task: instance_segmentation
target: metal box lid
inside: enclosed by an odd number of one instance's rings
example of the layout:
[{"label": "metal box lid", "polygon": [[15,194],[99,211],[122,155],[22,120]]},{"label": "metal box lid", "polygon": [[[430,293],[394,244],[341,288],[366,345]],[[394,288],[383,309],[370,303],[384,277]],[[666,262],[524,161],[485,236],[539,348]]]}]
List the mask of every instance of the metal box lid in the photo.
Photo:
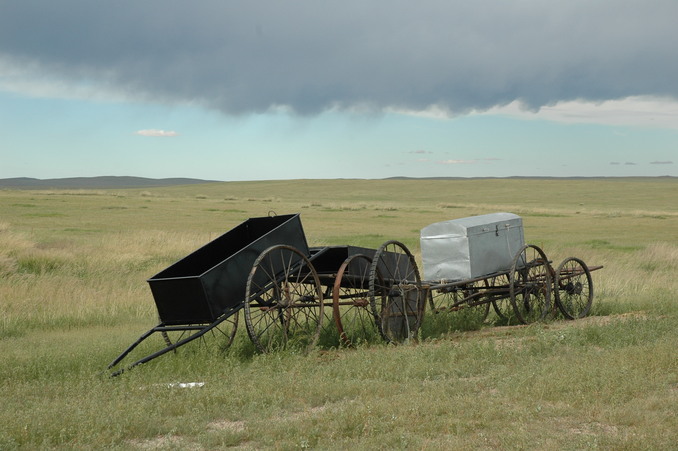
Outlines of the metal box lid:
[{"label": "metal box lid", "polygon": [[434,281],[455,281],[476,278],[510,269],[513,259],[524,243],[522,219],[515,214],[502,212],[434,223],[422,229],[420,240],[425,280]]}]

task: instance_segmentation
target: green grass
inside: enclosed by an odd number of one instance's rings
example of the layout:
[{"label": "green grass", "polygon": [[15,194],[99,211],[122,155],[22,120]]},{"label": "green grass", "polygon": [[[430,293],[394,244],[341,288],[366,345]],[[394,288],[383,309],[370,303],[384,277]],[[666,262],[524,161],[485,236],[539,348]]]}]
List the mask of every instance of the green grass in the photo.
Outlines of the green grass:
[{"label": "green grass", "polygon": [[[138,190],[0,191],[0,382],[3,394],[0,415],[0,449],[334,449],[671,449],[678,440],[678,335],[678,277],[678,180],[660,178],[587,180],[311,181],[240,182]],[[330,326],[323,331],[318,348],[309,353],[292,349],[268,355],[258,354],[247,336],[243,319],[232,347],[225,349],[223,338],[208,337],[111,379],[105,369],[108,363],[156,321],[156,310],[146,279],[250,217],[267,215],[270,210],[282,214],[300,211],[309,245],[349,244],[376,248],[389,238],[405,242],[420,262],[417,231],[432,222],[497,211],[510,211],[524,216],[526,241],[541,246],[555,264],[572,255],[605,269],[593,273],[596,296],[590,317],[572,322],[557,317],[531,326],[506,326],[492,316],[483,324],[474,308],[437,316],[427,312],[418,341],[402,346],[385,345],[374,336],[352,349],[342,346]],[[200,388],[178,388],[177,382],[204,382]],[[151,350],[151,341],[139,354]]]}]

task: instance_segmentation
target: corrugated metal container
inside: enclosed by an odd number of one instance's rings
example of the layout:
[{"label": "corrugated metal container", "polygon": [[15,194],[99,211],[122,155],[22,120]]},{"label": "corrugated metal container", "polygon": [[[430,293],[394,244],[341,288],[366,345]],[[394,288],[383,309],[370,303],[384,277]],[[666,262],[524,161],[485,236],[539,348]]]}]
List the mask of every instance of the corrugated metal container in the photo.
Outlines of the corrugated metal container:
[{"label": "corrugated metal container", "polygon": [[455,281],[476,278],[510,269],[513,259],[524,243],[522,219],[517,215],[509,213],[495,213],[434,223],[422,229],[420,241],[424,271],[424,279],[428,281]]}]

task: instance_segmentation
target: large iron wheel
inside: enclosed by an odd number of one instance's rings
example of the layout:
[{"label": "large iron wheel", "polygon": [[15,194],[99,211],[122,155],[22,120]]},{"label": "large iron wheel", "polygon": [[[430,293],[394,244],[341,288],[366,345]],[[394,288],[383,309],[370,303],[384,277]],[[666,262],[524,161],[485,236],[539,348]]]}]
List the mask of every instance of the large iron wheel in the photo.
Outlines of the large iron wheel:
[{"label": "large iron wheel", "polygon": [[352,347],[358,344],[370,341],[379,336],[379,331],[377,325],[378,318],[376,318],[370,304],[369,290],[370,272],[372,259],[362,254],[358,254],[349,257],[343,262],[338,271],[332,291],[333,303],[333,317],[336,324],[341,341],[345,346]]},{"label": "large iron wheel", "polygon": [[510,300],[517,319],[524,324],[529,324],[544,319],[551,309],[551,268],[544,252],[537,246],[527,244],[515,255],[510,274]]},{"label": "large iron wheel", "polygon": [[425,300],[421,293],[421,278],[414,257],[405,245],[397,241],[387,241],[376,252],[371,265],[369,286],[370,302],[378,321],[379,330],[383,338],[388,342],[397,343],[416,338],[423,314]]},{"label": "large iron wheel", "polygon": [[319,338],[323,317],[322,289],[317,273],[306,256],[292,246],[278,245],[265,250],[255,261],[247,281],[244,308],[244,313],[247,330],[251,340],[260,351],[265,353],[284,348],[297,348],[305,351],[314,347]]},{"label": "large iron wheel", "polygon": [[589,312],[592,304],[593,296],[593,284],[590,271],[587,265],[581,260],[575,257],[569,257],[562,262],[558,267],[555,274],[555,300],[558,307],[565,317],[569,319],[577,319],[586,316]]}]

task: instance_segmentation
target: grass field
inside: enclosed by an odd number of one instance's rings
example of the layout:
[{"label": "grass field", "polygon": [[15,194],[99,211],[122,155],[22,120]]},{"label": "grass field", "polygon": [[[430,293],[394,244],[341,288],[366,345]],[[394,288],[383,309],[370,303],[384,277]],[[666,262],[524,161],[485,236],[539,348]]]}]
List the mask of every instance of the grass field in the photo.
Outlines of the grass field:
[{"label": "grass field", "polygon": [[[0,449],[300,449],[677,449],[678,427],[678,180],[673,178],[583,180],[362,180],[239,182],[130,190],[0,190]],[[500,211],[510,211],[523,217],[526,241],[541,246],[555,263],[572,255],[605,269],[593,273],[596,295],[591,316],[572,322],[557,317],[531,326],[493,326],[479,323],[461,310],[433,327],[428,315],[418,342],[394,347],[375,342],[350,350],[326,342],[309,354],[287,351],[264,355],[255,353],[242,324],[232,347],[226,350],[219,338],[194,343],[112,379],[104,371],[108,363],[155,322],[157,314],[146,279],[250,217],[300,212],[309,245],[349,244],[376,248],[389,238],[404,242],[419,260],[419,230],[432,222]],[[200,387],[180,388],[180,382],[202,382]]]}]

